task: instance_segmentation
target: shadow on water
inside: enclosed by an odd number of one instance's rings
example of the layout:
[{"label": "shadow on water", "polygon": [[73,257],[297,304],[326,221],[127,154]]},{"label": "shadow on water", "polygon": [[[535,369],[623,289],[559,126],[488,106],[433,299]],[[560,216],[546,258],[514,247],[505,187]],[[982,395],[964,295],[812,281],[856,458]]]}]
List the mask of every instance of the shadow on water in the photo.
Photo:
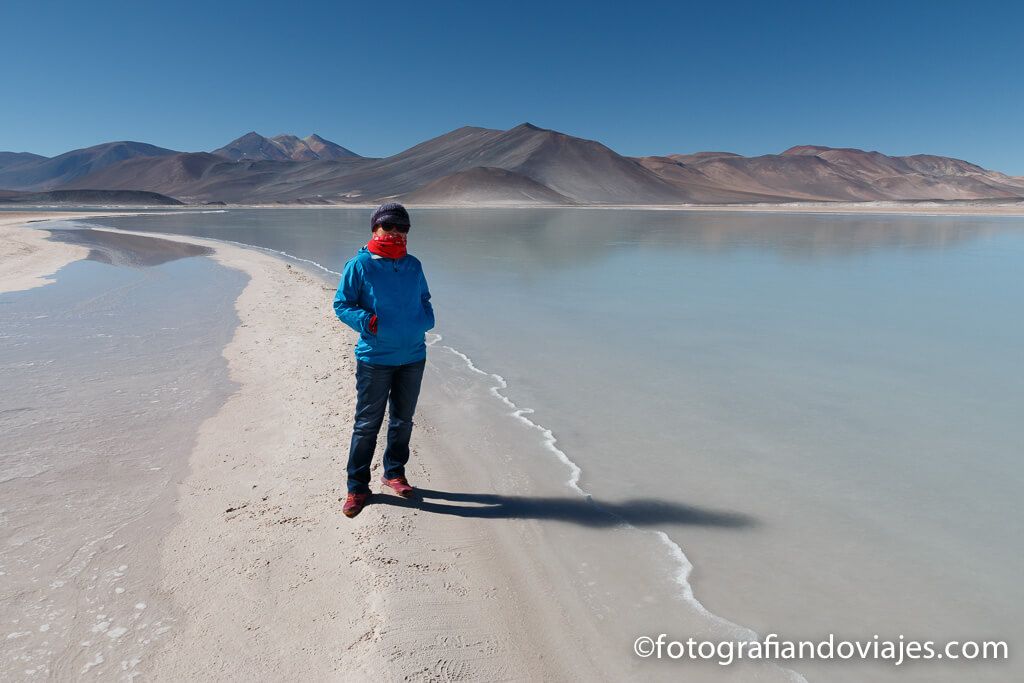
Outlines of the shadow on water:
[{"label": "shadow on water", "polygon": [[625,522],[640,527],[667,523],[726,528],[749,528],[757,525],[756,519],[741,513],[709,510],[682,504],[653,499],[636,499],[619,502],[596,502],[591,498],[540,497],[512,496],[493,494],[449,492],[417,488],[412,498],[405,499],[392,495],[373,495],[369,504],[382,504],[468,518],[487,519],[531,519],[561,521],[589,527],[612,527]]},{"label": "shadow on water", "polygon": [[212,254],[213,250],[206,247],[178,242],[159,238],[115,233],[98,230],[84,229],[61,229],[49,228],[50,240],[87,247],[90,251],[87,259],[111,265],[139,267],[149,267],[161,265],[179,259]]}]

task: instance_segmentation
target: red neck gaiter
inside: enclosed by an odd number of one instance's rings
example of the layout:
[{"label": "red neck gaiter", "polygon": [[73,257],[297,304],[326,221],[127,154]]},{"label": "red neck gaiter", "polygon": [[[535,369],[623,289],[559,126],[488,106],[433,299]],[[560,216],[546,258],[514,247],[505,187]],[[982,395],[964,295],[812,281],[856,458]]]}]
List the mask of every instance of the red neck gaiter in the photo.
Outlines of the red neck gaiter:
[{"label": "red neck gaiter", "polygon": [[406,255],[407,234],[396,232],[398,231],[387,231],[380,234],[374,234],[366,245],[370,252],[387,258],[400,259]]}]

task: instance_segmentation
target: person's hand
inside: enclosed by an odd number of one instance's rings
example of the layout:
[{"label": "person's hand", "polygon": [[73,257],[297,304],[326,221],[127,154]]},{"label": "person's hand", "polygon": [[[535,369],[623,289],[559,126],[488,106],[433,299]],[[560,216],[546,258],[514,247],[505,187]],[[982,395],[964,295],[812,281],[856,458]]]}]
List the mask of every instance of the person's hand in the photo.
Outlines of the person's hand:
[{"label": "person's hand", "polygon": [[373,314],[369,320],[368,324],[368,328],[371,333],[375,335],[377,334],[377,327],[378,319],[376,314]]}]

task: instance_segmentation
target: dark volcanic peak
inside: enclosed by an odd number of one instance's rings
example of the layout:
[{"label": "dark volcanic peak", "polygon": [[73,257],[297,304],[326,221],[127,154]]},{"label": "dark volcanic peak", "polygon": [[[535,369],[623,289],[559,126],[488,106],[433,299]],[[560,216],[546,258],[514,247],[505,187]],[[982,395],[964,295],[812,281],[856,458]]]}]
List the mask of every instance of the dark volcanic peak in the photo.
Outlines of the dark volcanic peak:
[{"label": "dark volcanic peak", "polygon": [[355,157],[359,155],[316,134],[303,138],[292,135],[284,134],[268,138],[253,131],[212,152],[232,161],[249,160],[295,161],[330,160]]},{"label": "dark volcanic peak", "polygon": [[601,143],[538,127],[531,124],[522,124],[502,134],[493,141],[490,152],[499,154],[497,162],[486,164],[511,170],[531,178],[570,199],[580,203],[611,204],[644,204],[677,203],[685,200],[685,193],[634,160],[621,156]]},{"label": "dark volcanic peak", "polygon": [[251,131],[212,152],[217,155],[233,161],[249,159],[290,160],[285,151],[273,143],[267,138],[253,131]]}]

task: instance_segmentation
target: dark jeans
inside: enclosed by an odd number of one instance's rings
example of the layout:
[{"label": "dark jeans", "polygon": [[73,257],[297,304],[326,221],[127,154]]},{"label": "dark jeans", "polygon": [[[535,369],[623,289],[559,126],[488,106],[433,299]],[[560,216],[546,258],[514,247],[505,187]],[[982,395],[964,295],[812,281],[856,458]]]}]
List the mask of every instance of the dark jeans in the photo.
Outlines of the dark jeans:
[{"label": "dark jeans", "polygon": [[383,456],[384,476],[390,478],[405,475],[405,466],[409,458],[409,445],[413,424],[413,417],[419,393],[426,360],[395,366],[366,363],[357,359],[356,364],[357,403],[347,469],[347,488],[350,493],[369,493],[370,469],[379,431],[382,424],[386,405],[390,402],[386,449]]}]

